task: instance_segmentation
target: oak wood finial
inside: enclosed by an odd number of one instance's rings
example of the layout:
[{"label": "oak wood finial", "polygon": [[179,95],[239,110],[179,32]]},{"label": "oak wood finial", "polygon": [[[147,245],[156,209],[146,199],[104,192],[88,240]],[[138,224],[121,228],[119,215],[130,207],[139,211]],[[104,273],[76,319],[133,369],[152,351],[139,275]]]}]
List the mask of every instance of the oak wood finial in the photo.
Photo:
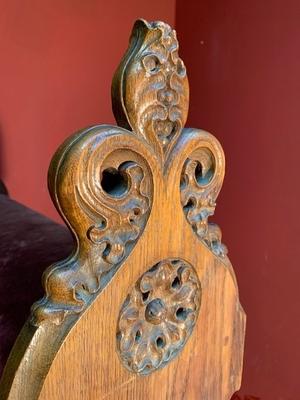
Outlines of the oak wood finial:
[{"label": "oak wood finial", "polygon": [[186,69],[178,54],[178,43],[175,31],[168,25],[160,21],[150,22],[139,20],[134,24],[129,46],[113,78],[112,93],[112,101],[114,114],[119,125],[131,130],[144,137],[154,149],[156,153],[161,159],[165,160],[179,136],[187,118],[189,99],[189,89]]},{"label": "oak wood finial", "polygon": [[178,43],[175,31],[166,23],[138,20],[134,25],[128,48],[114,76],[112,87],[113,110],[119,126],[99,125],[79,131],[64,142],[53,157],[49,170],[49,189],[53,202],[74,236],[74,251],[69,257],[50,266],[43,275],[44,297],[33,305],[30,316],[13,348],[0,384],[0,399],[26,400],[73,399],[82,400],[82,392],[89,399],[177,399],[226,400],[240,387],[245,327],[245,315],[240,305],[236,280],[219,227],[209,221],[215,210],[217,197],[223,183],[225,163],[222,147],[215,137],[202,130],[184,127],[188,114],[189,90],[186,69],[178,54]]}]

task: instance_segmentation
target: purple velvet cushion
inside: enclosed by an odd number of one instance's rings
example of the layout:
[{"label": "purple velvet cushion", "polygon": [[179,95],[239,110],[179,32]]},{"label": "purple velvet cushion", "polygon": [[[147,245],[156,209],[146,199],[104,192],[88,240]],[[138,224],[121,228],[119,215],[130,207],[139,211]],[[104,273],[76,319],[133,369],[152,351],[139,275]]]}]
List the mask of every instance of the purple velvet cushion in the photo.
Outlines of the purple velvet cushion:
[{"label": "purple velvet cushion", "polygon": [[0,193],[0,219],[1,223],[0,236],[0,377],[10,351],[22,326],[28,317],[31,305],[43,295],[43,290],[41,284],[41,277],[44,270],[52,263],[66,257],[72,251],[73,245],[72,236],[66,228],[14,201],[5,195]]}]

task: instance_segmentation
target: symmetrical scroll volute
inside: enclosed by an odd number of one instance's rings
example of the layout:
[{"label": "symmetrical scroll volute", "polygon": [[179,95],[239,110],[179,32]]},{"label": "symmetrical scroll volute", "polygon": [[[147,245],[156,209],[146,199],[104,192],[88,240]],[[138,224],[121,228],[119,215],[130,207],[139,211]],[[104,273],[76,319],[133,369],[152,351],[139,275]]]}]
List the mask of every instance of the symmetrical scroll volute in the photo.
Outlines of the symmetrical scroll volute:
[{"label": "symmetrical scroll volute", "polygon": [[172,148],[175,155],[186,154],[185,146],[194,145],[183,165],[180,187],[182,206],[187,219],[197,235],[219,256],[226,257],[226,248],[221,243],[221,230],[215,225],[208,224],[208,217],[214,214],[215,201],[222,184],[224,173],[224,157],[221,146],[213,136],[199,130],[182,130],[187,117],[189,93],[186,69],[178,54],[178,44],[175,31],[163,22],[147,22],[139,19],[134,25],[129,47],[114,77],[112,88],[113,107],[116,119],[124,129],[111,126],[92,127],[73,136],[62,145],[54,157],[49,170],[49,187],[54,203],[70,227],[77,241],[77,251],[72,257],[51,267],[44,276],[46,296],[33,306],[33,320],[36,325],[48,317],[58,324],[68,314],[82,312],[107,283],[121,263],[128,255],[145,227],[151,208],[153,185],[149,160],[159,165],[164,174],[172,165]]},{"label": "symmetrical scroll volute", "polygon": [[[65,260],[55,263],[45,271],[43,281],[46,295],[33,305],[31,315],[13,351],[0,386],[0,399],[29,400],[37,399],[51,363],[71,329],[91,304],[113,280],[116,273],[120,274],[125,260],[134,257],[131,253],[146,232],[151,220],[153,235],[160,229],[152,223],[165,224],[164,215],[159,213],[159,198],[170,204],[163,209],[171,214],[170,208],[174,202],[183,237],[186,232],[195,246],[189,252],[207,252],[213,269],[215,260],[230,270],[236,286],[234,274],[225,247],[221,242],[221,232],[218,226],[208,222],[208,218],[213,215],[217,197],[223,182],[225,166],[224,154],[218,141],[209,133],[196,129],[183,129],[188,115],[189,91],[186,69],[178,54],[178,44],[175,31],[166,23],[138,20],[134,25],[129,46],[113,79],[112,92],[113,110],[119,126],[101,125],[82,130],[71,137],[59,148],[52,161],[49,172],[49,188],[54,204],[69,227],[75,239],[74,252]],[[164,259],[156,259],[155,246],[149,264],[142,265],[142,273],[126,290],[128,296],[114,316],[118,321],[114,338],[120,362],[133,374],[149,374],[169,364],[184,347],[197,323],[201,313],[200,300],[203,295],[201,279],[197,275],[205,267],[194,264],[185,258],[180,235],[177,239],[180,254],[171,253],[164,254]],[[237,388],[241,371],[241,357],[227,368],[235,374],[228,385],[230,391]],[[240,320],[241,343],[243,342],[244,316],[237,310],[232,321]],[[26,389],[20,391],[17,385],[26,380]],[[240,310],[236,293],[237,302],[232,309]],[[156,207],[156,219],[150,219]],[[157,264],[150,269],[153,259]],[[139,264],[145,261],[141,255]],[[223,391],[228,389],[222,382]]]}]

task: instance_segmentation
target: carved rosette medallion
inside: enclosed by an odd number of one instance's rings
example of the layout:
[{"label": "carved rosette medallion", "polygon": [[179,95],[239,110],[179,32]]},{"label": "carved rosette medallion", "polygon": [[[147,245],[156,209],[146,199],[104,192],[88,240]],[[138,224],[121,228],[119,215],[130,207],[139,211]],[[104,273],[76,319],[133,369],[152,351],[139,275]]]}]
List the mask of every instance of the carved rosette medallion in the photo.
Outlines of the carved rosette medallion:
[{"label": "carved rosette medallion", "polygon": [[195,270],[188,262],[178,259],[167,259],[157,264],[142,275],[135,285],[122,306],[118,320],[117,333],[117,347],[123,365],[132,372],[142,375],[146,375],[164,366],[170,361],[181,351],[190,335],[196,322],[200,306],[201,294],[200,283]]}]

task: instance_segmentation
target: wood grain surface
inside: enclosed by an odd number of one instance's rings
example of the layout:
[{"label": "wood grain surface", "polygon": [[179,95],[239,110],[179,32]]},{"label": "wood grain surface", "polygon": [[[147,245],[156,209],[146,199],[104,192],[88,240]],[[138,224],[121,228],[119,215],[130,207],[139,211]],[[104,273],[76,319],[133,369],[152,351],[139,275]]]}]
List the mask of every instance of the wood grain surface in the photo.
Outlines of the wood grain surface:
[{"label": "wood grain surface", "polygon": [[[183,129],[187,116],[189,92],[185,67],[178,55],[178,44],[175,32],[166,23],[138,20],[134,26],[129,47],[116,73],[113,83],[113,108],[119,127],[100,125],[78,132],[60,147],[52,161],[49,174],[49,188],[54,203],[74,235],[77,245],[70,257],[49,267],[43,278],[46,296],[33,306],[31,315],[14,346],[0,384],[0,398],[15,400],[149,399],[226,400],[240,387],[241,379],[245,329],[245,315],[239,302],[238,290],[234,272],[221,239],[221,229],[207,220],[215,210],[217,196],[221,188],[225,170],[224,154],[218,140],[208,133],[197,129]],[[149,288],[143,289],[140,281],[148,271]],[[177,260],[187,268],[172,269],[172,260]],[[154,265],[165,265],[166,269],[156,274]],[[122,324],[119,315],[125,315]]]}]

